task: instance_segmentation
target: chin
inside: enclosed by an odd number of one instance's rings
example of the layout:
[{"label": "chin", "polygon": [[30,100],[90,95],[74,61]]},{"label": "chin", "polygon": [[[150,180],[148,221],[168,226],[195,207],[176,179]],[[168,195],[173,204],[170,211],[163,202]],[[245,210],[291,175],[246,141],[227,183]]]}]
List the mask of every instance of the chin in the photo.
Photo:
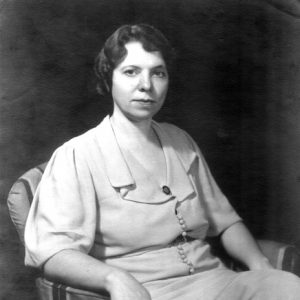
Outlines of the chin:
[{"label": "chin", "polygon": [[127,118],[132,121],[136,122],[140,122],[145,121],[152,120],[153,116],[157,113],[145,113],[141,112],[139,113],[127,115]]}]

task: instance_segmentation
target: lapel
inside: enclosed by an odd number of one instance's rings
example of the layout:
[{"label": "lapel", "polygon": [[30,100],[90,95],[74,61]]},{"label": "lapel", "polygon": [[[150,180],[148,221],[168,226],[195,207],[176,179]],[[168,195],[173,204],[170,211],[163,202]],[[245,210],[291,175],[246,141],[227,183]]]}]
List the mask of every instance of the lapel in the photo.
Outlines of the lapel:
[{"label": "lapel", "polygon": [[110,184],[119,192],[122,199],[130,201],[153,204],[166,202],[175,199],[178,201],[182,201],[188,198],[195,193],[193,186],[187,173],[195,158],[195,154],[181,155],[177,152],[176,145],[179,141],[174,142],[174,138],[169,136],[168,132],[157,123],[153,121],[153,128],[158,136],[162,145],[166,161],[167,169],[167,181],[165,185],[170,188],[172,194],[166,195],[161,188],[151,177],[144,176],[148,180],[134,179],[126,162],[117,141],[112,127],[108,116],[96,127],[97,141],[98,145],[103,158],[106,173],[108,177]]},{"label": "lapel", "polygon": [[178,132],[174,133],[162,124],[161,125],[154,121],[153,122],[153,126],[161,142],[165,155],[167,167],[167,185],[170,189],[172,193],[176,198],[176,200],[180,202],[185,200],[191,196],[195,196],[195,191],[192,183],[190,178],[188,174],[191,167],[196,157],[196,153],[194,151],[190,151],[189,147],[187,147],[186,140],[182,139]]}]

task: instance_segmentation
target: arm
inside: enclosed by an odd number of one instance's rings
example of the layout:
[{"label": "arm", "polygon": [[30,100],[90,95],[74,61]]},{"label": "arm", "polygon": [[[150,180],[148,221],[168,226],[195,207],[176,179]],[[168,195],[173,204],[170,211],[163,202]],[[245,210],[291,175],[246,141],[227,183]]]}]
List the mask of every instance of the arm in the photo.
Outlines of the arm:
[{"label": "arm", "polygon": [[259,248],[259,247],[249,231],[246,227],[242,222],[237,222],[229,227],[222,233],[221,237],[221,241],[225,249],[229,255],[243,263],[251,270],[268,269],[273,268],[267,258],[263,254]]},{"label": "arm", "polygon": [[97,216],[97,209],[93,182],[91,178],[90,171],[84,159],[84,153],[72,145],[66,144],[54,153],[46,169],[32,204],[27,220],[25,233],[26,251],[25,264],[38,268],[43,267],[45,277],[56,282],[60,282],[75,287],[98,292],[105,290],[109,292],[112,300],[150,300],[149,292],[128,273],[124,271],[110,267],[99,260],[88,255],[94,243],[96,230]]},{"label": "arm", "polygon": [[110,293],[111,300],[151,300],[150,293],[133,277],[129,273],[117,268],[112,267],[84,253],[74,250],[67,249],[59,252],[50,258],[44,265],[44,271],[45,277],[53,281],[59,282],[79,288],[99,292],[105,290]]}]

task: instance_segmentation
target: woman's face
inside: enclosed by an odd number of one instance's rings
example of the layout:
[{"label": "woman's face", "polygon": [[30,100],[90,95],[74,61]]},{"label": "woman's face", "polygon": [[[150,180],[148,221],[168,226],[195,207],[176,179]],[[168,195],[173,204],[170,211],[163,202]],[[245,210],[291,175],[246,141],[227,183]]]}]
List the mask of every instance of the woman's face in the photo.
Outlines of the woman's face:
[{"label": "woman's face", "polygon": [[114,70],[112,76],[112,95],[114,103],[114,114],[120,113],[132,121],[140,121],[152,118],[155,113],[157,113],[163,104],[167,93],[169,78],[165,62],[160,52],[148,52],[144,50],[141,43],[136,41],[126,43],[127,55],[125,58]]}]

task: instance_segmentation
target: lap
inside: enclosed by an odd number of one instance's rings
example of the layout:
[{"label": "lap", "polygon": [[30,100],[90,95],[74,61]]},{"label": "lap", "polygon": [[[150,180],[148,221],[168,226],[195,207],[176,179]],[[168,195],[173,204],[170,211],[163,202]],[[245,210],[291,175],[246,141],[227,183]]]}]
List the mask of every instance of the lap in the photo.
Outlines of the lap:
[{"label": "lap", "polygon": [[259,270],[257,271],[248,271],[239,273],[224,289],[216,299],[219,300],[251,300],[294,300],[299,299],[300,291],[300,278],[291,273],[277,270]]},{"label": "lap", "polygon": [[300,279],[291,273],[277,270],[271,270],[249,271],[237,273],[230,270],[218,270],[214,271],[209,271],[187,276],[165,280],[161,280],[147,284],[146,287],[149,291],[153,300],[242,300],[295,300],[299,298],[300,292]]}]

